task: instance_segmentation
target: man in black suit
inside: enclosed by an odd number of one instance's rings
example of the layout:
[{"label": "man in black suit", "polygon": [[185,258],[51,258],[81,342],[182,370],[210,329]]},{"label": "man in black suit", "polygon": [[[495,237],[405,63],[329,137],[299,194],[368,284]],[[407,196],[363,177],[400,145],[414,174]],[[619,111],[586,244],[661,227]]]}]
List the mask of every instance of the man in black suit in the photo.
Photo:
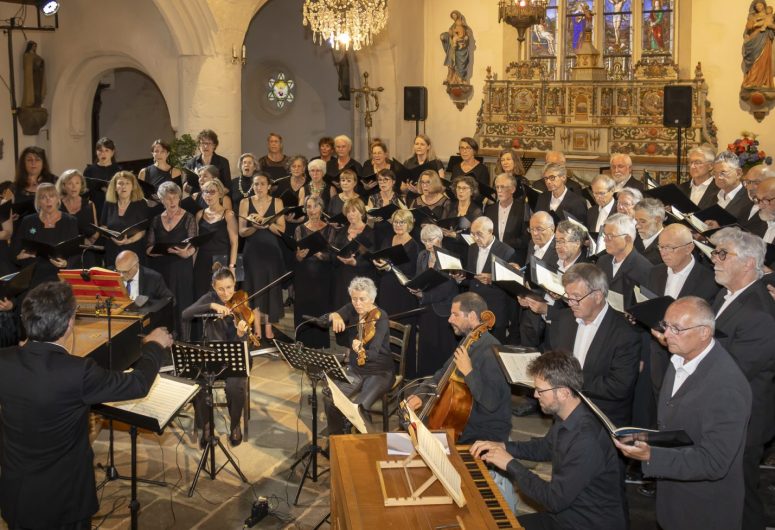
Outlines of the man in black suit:
[{"label": "man in black suit", "polygon": [[115,268],[120,274],[130,297],[133,301],[137,311],[150,317],[150,327],[157,327],[162,326],[172,329],[174,322],[172,317],[174,313],[171,309],[174,303],[173,295],[166,285],[162,276],[157,272],[140,264],[137,254],[132,251],[123,251],[116,257]]},{"label": "man in black suit", "polygon": [[662,263],[662,258],[658,246],[657,240],[663,229],[663,224],[665,216],[665,208],[662,202],[657,199],[650,198],[646,198],[637,203],[633,209],[633,214],[632,216],[636,223],[636,230],[638,234],[634,243],[634,248],[650,262],[655,265]]},{"label": "man in black suit", "polygon": [[[658,430],[684,430],[694,442],[692,446],[675,448],[652,447],[642,440],[631,445],[615,442],[625,456],[641,461],[643,474],[657,479],[656,520],[663,529],[680,529],[695,528],[724,530],[741,527],[744,507],[743,448],[745,444],[745,430],[752,401],[751,390],[744,376],[723,346],[714,340],[714,312],[703,299],[688,297],[674,302],[667,310],[664,321],[666,343],[673,356],[659,397]],[[754,527],[743,524],[742,528],[749,529]]]},{"label": "man in black suit", "polygon": [[557,222],[564,220],[564,212],[568,213],[579,222],[584,222],[587,210],[586,202],[583,197],[569,190],[567,186],[567,171],[565,166],[557,164],[548,164],[544,167],[542,179],[545,183],[547,190],[537,198],[536,210],[551,213]]},{"label": "man in black suit", "polygon": [[633,392],[638,374],[640,354],[640,338],[620,313],[609,307],[607,303],[608,285],[605,274],[593,264],[580,263],[571,267],[563,276],[562,282],[566,292],[566,298],[569,308],[559,311],[548,326],[546,345],[547,350],[560,350],[572,353],[579,361],[583,369],[584,379],[582,390],[617,425],[629,425],[631,416]]},{"label": "man in black suit", "polygon": [[688,153],[688,160],[689,172],[691,179],[678,185],[681,190],[689,197],[691,201],[701,209],[707,208],[717,203],[719,188],[715,183],[712,173],[713,163],[717,154],[709,145],[702,145],[691,149]]},{"label": "man in black suit", "polygon": [[742,170],[737,155],[729,151],[723,151],[717,156],[713,166],[714,181],[720,190],[717,195],[717,203],[729,213],[742,222],[747,220],[753,204],[741,182]]},{"label": "man in black suit", "polygon": [[[610,437],[600,421],[581,400],[577,393],[583,382],[583,376],[578,360],[563,352],[547,352],[529,364],[527,370],[534,383],[534,392],[544,413],[554,416],[555,421],[545,437],[517,442],[476,441],[470,450],[474,456],[508,473],[510,479],[516,483],[520,492],[537,502],[545,511],[520,516],[520,523],[527,529],[582,528],[597,528],[609,530],[623,530],[628,527],[620,479],[620,469],[616,451],[610,441]],[[525,467],[518,459],[552,463],[552,478],[548,482]]]},{"label": "man in black suit", "polygon": [[743,464],[745,483],[745,504],[743,528],[760,530],[764,528],[764,508],[759,492],[759,467],[764,447],[775,435],[775,383],[775,304],[761,281],[765,247],[760,238],[736,228],[725,228],[712,235],[711,241],[716,247],[713,252],[713,261],[716,281],[724,288],[718,294],[713,305],[716,318],[716,328],[725,335],[719,341],[732,356],[750,383],[753,399],[753,404],[746,442]]},{"label": "man in black suit", "polygon": [[471,232],[476,244],[469,246],[466,269],[477,274],[467,282],[468,291],[479,294],[486,302],[488,308],[496,315],[496,323],[491,332],[501,343],[505,341],[510,316],[514,314],[516,310],[511,306],[516,306],[516,301],[508,296],[506,292],[492,284],[492,261],[491,256],[496,256],[508,262],[514,262],[514,250],[494,237],[492,221],[487,217],[479,217],[472,223]]},{"label": "man in black suit", "polygon": [[514,249],[516,262],[524,265],[527,245],[526,228],[526,207],[524,201],[515,201],[513,195],[516,190],[516,180],[513,175],[504,173],[496,177],[494,184],[499,202],[486,206],[483,214],[492,221],[495,237],[501,242]]},{"label": "man in black suit", "polygon": [[[587,212],[586,221],[586,225],[589,232],[597,233],[602,232],[602,228],[608,216],[617,213],[616,203],[614,196],[615,181],[610,177],[606,175],[596,175],[592,181],[590,187],[595,203]],[[599,243],[602,238],[598,238]]]},{"label": "man in black suit", "polygon": [[636,230],[631,218],[623,214],[614,214],[607,219],[602,231],[605,242],[606,254],[599,258],[597,262],[598,267],[605,273],[611,290],[624,296],[624,306],[628,307],[634,304],[633,283],[644,285],[648,280],[652,264],[634,248]]},{"label": "man in black suit", "polygon": [[91,406],[102,402],[135,399],[146,395],[158,372],[162,349],[171,346],[172,338],[165,329],[154,329],[144,340],[142,356],[131,372],[109,371],[97,365],[92,358],[71,355],[75,322],[76,300],[69,285],[59,282],[46,282],[31,290],[22,304],[21,318],[28,335],[28,342],[22,347],[13,346],[0,351],[0,406],[2,410],[4,448],[0,481],[0,511],[9,528],[48,528],[89,529],[91,517],[98,509],[93,467],[93,453],[88,440],[88,415]]},{"label": "man in black suit", "polygon": [[616,183],[615,190],[617,192],[626,187],[634,188],[643,191],[644,187],[643,183],[632,176],[632,159],[628,154],[622,153],[615,153],[610,156],[610,166],[611,176]]},{"label": "man in black suit", "polygon": [[759,210],[748,222],[743,225],[745,229],[762,238],[765,242],[770,244],[775,242],[775,177],[768,177],[761,181],[757,188],[755,202],[759,206]]},{"label": "man in black suit", "polygon": [[539,211],[531,216],[529,223],[529,231],[531,238],[531,242],[527,252],[526,263],[529,263],[531,257],[541,260],[553,267],[554,267],[558,259],[557,250],[556,252],[554,235],[555,225],[554,220],[550,214],[544,211]]}]

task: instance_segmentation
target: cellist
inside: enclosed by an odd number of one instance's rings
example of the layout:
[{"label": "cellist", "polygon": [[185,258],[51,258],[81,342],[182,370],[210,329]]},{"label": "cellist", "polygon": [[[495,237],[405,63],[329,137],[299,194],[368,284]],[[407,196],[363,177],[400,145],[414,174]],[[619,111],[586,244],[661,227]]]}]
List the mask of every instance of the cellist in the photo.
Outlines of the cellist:
[{"label": "cellist", "polygon": [[[187,325],[199,314],[217,313],[223,317],[204,321],[204,333],[207,340],[218,341],[234,341],[247,340],[252,334],[260,334],[260,324],[256,314],[256,310],[252,310],[254,316],[252,324],[239,315],[235,317],[234,313],[229,306],[235,295],[235,276],[229,268],[221,267],[212,274],[212,289],[182,312],[182,319]],[[232,446],[239,446],[243,440],[240,425],[240,419],[244,410],[247,381],[247,377],[227,377],[225,383],[225,391],[230,420],[229,440]],[[206,425],[207,411],[204,392],[201,390],[193,400],[195,412],[195,425],[200,434],[200,447],[204,447],[211,425]]]},{"label": "cellist", "polygon": [[[351,383],[336,382],[337,386],[354,402],[364,409],[368,409],[389,390],[394,381],[395,365],[390,350],[389,322],[387,313],[375,305],[377,289],[372,279],[364,277],[356,277],[349,283],[348,290],[351,302],[327,316],[334,333],[351,332],[352,339],[349,354],[349,362],[345,369]],[[328,388],[323,394],[329,434],[344,434],[345,418],[334,406]]]}]

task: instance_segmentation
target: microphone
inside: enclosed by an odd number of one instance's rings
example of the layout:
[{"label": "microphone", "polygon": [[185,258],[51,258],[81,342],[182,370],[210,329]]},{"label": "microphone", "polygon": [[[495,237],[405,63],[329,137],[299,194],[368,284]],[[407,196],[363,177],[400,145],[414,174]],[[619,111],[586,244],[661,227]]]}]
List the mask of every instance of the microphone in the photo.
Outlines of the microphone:
[{"label": "microphone", "polygon": [[326,314],[319,316],[302,315],[302,320],[312,322],[321,327],[328,327],[329,322],[328,319],[328,314]]}]

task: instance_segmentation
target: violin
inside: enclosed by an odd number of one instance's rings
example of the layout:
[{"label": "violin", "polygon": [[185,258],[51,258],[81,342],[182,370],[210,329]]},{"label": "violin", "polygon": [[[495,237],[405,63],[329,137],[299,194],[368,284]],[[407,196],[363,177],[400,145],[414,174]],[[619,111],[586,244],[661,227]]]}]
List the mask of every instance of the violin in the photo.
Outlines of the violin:
[{"label": "violin", "polygon": [[241,321],[247,323],[247,330],[248,338],[253,345],[257,347],[260,345],[260,339],[255,334],[253,330],[255,315],[247,303],[249,298],[247,293],[242,290],[238,290],[232,295],[231,299],[224,304],[230,311],[234,319],[235,326],[238,326]]},{"label": "violin", "polygon": [[365,314],[358,322],[358,339],[360,342],[360,346],[356,353],[358,357],[356,361],[358,366],[364,366],[367,359],[366,350],[365,346],[373,339],[376,333],[376,325],[381,316],[381,312],[379,308],[375,307]]}]

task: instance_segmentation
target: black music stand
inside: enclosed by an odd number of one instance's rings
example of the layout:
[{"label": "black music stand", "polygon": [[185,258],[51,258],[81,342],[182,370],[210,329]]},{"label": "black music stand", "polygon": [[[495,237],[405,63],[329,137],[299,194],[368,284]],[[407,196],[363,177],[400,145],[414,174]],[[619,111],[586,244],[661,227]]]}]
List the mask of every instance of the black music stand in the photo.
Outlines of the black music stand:
[{"label": "black music stand", "polygon": [[312,441],[302,455],[290,466],[292,472],[300,463],[305,462],[304,470],[294,502],[296,506],[305,481],[308,477],[315,483],[323,473],[329,470],[318,472],[317,455],[321,454],[328,459],[329,455],[327,451],[318,445],[318,427],[317,423],[318,411],[317,386],[326,373],[335,380],[349,381],[337,357],[330,353],[305,347],[299,342],[294,344],[280,342],[275,340],[275,344],[283,357],[294,369],[301,370],[307,374],[311,382],[312,388],[308,401],[311,405],[312,417]]},{"label": "black music stand", "polygon": [[[247,377],[249,373],[249,356],[246,342],[241,341],[235,342],[220,341],[208,343],[207,347],[174,343],[172,349],[172,359],[178,376],[197,381],[203,388],[208,417],[209,431],[204,433],[206,440],[193,481],[188,491],[188,496],[192,497],[200,475],[203,469],[214,479],[227,463],[231,464],[243,482],[248,483],[248,480],[226,448],[214,432],[213,389],[213,385],[216,380],[223,380],[229,377]],[[220,448],[228,460],[216,470],[215,463],[215,447]],[[209,458],[209,469],[205,469]]]}]

